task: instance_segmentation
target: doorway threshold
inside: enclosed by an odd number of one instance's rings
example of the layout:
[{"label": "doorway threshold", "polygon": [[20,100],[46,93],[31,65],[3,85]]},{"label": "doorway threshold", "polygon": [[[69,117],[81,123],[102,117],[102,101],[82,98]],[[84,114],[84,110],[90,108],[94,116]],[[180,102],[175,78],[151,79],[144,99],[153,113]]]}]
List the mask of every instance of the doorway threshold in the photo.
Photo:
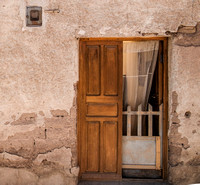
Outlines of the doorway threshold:
[{"label": "doorway threshold", "polygon": [[123,178],[122,181],[81,181],[77,184],[80,185],[172,185],[166,181],[165,181],[162,179],[137,179]]}]

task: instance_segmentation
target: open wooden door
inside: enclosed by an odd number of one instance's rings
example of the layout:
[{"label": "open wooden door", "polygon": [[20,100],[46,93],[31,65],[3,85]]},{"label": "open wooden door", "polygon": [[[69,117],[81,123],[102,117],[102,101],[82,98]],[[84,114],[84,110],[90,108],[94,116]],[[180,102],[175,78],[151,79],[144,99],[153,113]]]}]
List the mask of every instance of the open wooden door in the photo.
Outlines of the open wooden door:
[{"label": "open wooden door", "polygon": [[121,179],[121,161],[122,123],[122,41],[81,41],[80,43],[79,90],[79,143],[79,151],[80,173],[80,179]]}]

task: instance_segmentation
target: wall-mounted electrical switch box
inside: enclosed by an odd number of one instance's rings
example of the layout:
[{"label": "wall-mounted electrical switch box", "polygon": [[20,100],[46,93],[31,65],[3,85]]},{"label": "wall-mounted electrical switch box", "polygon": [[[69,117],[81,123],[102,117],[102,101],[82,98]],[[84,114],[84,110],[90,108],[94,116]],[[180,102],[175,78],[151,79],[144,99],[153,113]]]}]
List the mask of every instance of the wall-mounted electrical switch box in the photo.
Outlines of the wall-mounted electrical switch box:
[{"label": "wall-mounted electrical switch box", "polygon": [[26,10],[26,25],[31,27],[32,25],[32,27],[41,26],[42,24],[42,7],[32,6],[28,6]]}]

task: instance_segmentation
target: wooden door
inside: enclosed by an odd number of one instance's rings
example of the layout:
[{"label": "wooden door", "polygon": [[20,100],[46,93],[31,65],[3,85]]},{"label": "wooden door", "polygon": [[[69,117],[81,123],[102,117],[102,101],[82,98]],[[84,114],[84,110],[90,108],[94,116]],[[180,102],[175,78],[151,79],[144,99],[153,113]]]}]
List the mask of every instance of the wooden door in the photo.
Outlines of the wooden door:
[{"label": "wooden door", "polygon": [[80,41],[79,85],[79,134],[79,152],[80,174],[80,179],[117,179],[121,178],[121,160],[122,120],[122,45],[122,41]]}]

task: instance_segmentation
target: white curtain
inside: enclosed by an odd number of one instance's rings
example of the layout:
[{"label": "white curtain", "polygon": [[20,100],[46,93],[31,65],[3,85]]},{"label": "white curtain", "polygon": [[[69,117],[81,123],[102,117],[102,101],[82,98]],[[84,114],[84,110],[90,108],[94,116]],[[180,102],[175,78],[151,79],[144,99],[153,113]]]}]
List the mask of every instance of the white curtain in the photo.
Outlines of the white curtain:
[{"label": "white curtain", "polygon": [[[124,41],[123,44],[123,107],[124,111],[127,110],[127,106],[129,105],[131,106],[131,110],[136,111],[137,109],[138,105],[142,104],[142,107],[144,111],[146,109],[150,91],[151,89],[152,81],[155,68],[157,59],[159,45],[159,41]],[[136,124],[133,119],[132,124],[132,130],[136,129]]]}]

